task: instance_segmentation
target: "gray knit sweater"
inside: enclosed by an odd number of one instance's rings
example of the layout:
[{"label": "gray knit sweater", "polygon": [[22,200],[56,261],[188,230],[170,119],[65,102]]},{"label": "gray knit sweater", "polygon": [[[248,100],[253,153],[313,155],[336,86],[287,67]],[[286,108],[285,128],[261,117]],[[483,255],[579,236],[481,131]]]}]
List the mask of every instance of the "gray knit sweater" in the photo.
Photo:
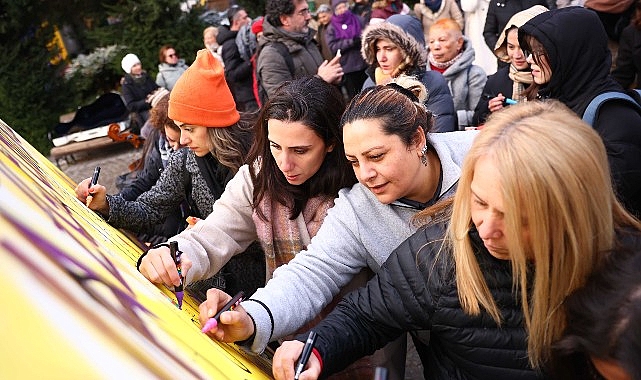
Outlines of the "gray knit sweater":
[{"label": "gray knit sweater", "polygon": [[[365,187],[359,183],[350,188],[341,190],[334,207],[330,209],[320,229],[305,251],[300,252],[295,258],[275,271],[272,279],[247,300],[242,303],[243,308],[252,316],[256,325],[256,335],[250,349],[255,352],[262,352],[269,341],[275,340],[295,332],[318,314],[361,269],[368,267],[376,273],[395,247],[417,230],[410,220],[418,210],[399,203],[383,204]],[[460,168],[464,157],[476,135],[475,131],[430,134],[429,138],[436,150],[441,162],[443,178],[440,196],[444,198],[453,195],[460,175]]]},{"label": "gray knit sweater", "polygon": [[[183,148],[171,155],[167,166],[154,186],[149,190],[141,195],[134,201],[127,201],[119,195],[107,195],[107,200],[110,208],[108,223],[115,227],[128,229],[134,231],[163,222],[169,213],[176,209],[185,198],[186,190],[185,179],[191,182],[191,197],[200,214],[199,216],[204,218],[211,212],[214,201],[220,196],[212,194],[203,177],[196,162],[194,153],[187,148]],[[183,172],[183,162],[187,172]]]}]

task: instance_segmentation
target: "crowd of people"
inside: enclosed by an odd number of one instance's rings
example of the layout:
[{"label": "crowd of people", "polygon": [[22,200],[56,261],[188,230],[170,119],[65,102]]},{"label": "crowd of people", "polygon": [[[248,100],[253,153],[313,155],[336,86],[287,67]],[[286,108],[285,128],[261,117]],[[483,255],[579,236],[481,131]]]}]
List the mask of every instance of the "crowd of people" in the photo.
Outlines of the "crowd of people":
[{"label": "crowd of people", "polygon": [[[138,261],[138,270],[153,283],[172,288],[182,283],[166,241],[179,243],[185,285],[201,299],[200,320],[204,324],[241,289],[249,296],[206,333],[213,339],[233,343],[260,354],[273,342],[280,344],[272,360],[275,379],[292,379],[309,330],[318,333],[313,353],[300,378],[371,379],[377,367],[386,367],[389,379],[404,379],[406,340],[411,337],[423,364],[425,378],[602,378],[641,379],[641,329],[634,322],[641,314],[641,98],[632,88],[641,88],[638,43],[641,39],[641,1],[595,2],[529,0],[421,0],[411,9],[400,0],[326,0],[315,10],[304,0],[267,0],[264,14],[252,20],[246,10],[236,5],[227,10],[228,24],[204,27],[203,48],[189,67],[170,44],[160,47],[158,72],[155,83],[132,52],[122,59],[122,95],[129,110],[142,116],[141,126],[146,132],[144,164],[135,180],[115,195],[87,179],[77,185],[77,197],[114,226],[133,231],[148,248]],[[614,66],[610,47],[619,36],[621,44]]]}]

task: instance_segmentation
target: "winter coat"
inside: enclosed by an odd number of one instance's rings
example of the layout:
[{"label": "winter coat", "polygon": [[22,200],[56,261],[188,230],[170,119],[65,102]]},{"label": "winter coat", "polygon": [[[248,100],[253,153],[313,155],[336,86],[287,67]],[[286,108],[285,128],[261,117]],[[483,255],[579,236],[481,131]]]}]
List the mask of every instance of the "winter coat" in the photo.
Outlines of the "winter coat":
[{"label": "winter coat", "polygon": [[481,96],[474,111],[474,113],[472,125],[476,126],[484,124],[487,118],[490,114],[489,107],[489,100],[495,97],[500,93],[507,98],[512,98],[513,92],[513,85],[514,83],[509,76],[510,67],[508,66],[500,69],[494,74],[489,76],[486,83]]},{"label": "winter coat", "polygon": [[464,34],[468,37],[475,51],[475,57],[474,64],[483,68],[488,76],[497,71],[497,61],[492,49],[488,47],[483,36],[483,31],[489,6],[490,0],[461,0],[460,2],[462,11],[464,12],[465,24]]},{"label": "winter coat", "polygon": [[452,19],[457,22],[462,30],[464,29],[464,19],[463,14],[460,9],[455,0],[442,0],[440,7],[436,12],[434,12],[422,2],[419,2],[414,5],[414,13],[422,24],[425,41],[428,41],[429,37],[429,30],[432,24],[439,19],[448,18]]},{"label": "winter coat", "polygon": [[375,86],[374,71],[379,65],[376,59],[376,42],[383,37],[391,41],[410,57],[411,64],[406,67],[404,74],[415,76],[425,85],[428,96],[424,104],[435,116],[433,132],[448,132],[457,130],[457,125],[454,105],[450,91],[444,78],[440,73],[426,71],[427,58],[423,33],[420,23],[416,18],[405,15],[394,15],[384,22],[368,26],[363,32],[361,52],[365,62],[370,66],[367,70],[369,78],[364,84],[363,88]]},{"label": "winter coat", "polygon": [[340,39],[335,36],[335,31],[334,27],[331,23],[327,25],[326,34],[327,43],[333,56],[334,56],[340,48],[341,54],[340,63],[344,73],[349,73],[366,70],[367,64],[361,55],[361,37],[350,39]]},{"label": "winter coat", "polygon": [[324,25],[319,23],[317,32],[315,38],[319,46],[321,53],[322,57],[326,60],[330,61],[333,57],[332,52],[328,45],[327,40],[327,29],[330,24]]},{"label": "winter coat", "polygon": [[[148,150],[144,158],[144,164],[142,168],[136,175],[135,179],[121,190],[119,194],[127,201],[135,201],[140,195],[149,190],[155,185],[164,169],[167,162],[163,162],[160,150],[160,144],[166,144],[166,137],[157,129],[153,129],[152,133],[149,137],[148,142],[153,145]],[[163,222],[141,230],[141,234],[138,235],[139,240],[156,243],[164,241],[180,232],[185,226],[185,218],[190,214],[185,202],[170,213]],[[165,147],[170,151],[171,147]]]},{"label": "winter coat", "polygon": [[[622,87],[610,76],[611,56],[608,46],[608,38],[598,17],[594,12],[580,7],[567,7],[543,13],[533,18],[519,29],[519,41],[523,45],[525,35],[533,36],[542,43],[548,56],[552,73],[550,81],[539,89],[539,97],[558,99],[582,117],[589,103],[599,94],[610,91],[623,91]],[[602,137],[607,152],[616,192],[626,208],[637,215],[641,215],[641,116],[635,106],[625,101],[613,100],[603,104],[592,126]]]},{"label": "winter coat", "polygon": [[171,65],[167,63],[163,62],[158,65],[158,73],[156,77],[156,83],[159,87],[163,87],[168,90],[171,91],[179,78],[182,74],[188,67],[183,59],[179,59],[176,65]]},{"label": "winter coat", "polygon": [[[270,24],[266,17],[263,21],[263,37],[259,42],[259,52],[257,60],[257,76],[260,78],[261,84],[266,91],[268,96],[271,95],[282,82],[309,75],[313,75],[317,74],[318,68],[324,61],[313,37],[315,32],[309,28],[307,33],[290,33],[280,28],[275,27]],[[286,46],[294,64],[295,72],[292,76],[285,59],[276,48],[270,45],[271,42],[281,42]]]},{"label": "winter coat", "polygon": [[366,286],[346,296],[326,319],[312,329],[318,334],[315,346],[323,360],[323,375],[332,373],[378,347],[408,331],[417,336],[429,331],[429,342],[417,344],[417,350],[423,364],[425,379],[535,379],[543,377],[528,366],[526,334],[519,292],[515,292],[510,260],[497,260],[486,250],[474,227],[469,233],[476,256],[490,291],[496,301],[503,318],[501,327],[483,310],[479,316],[472,316],[464,312],[459,301],[453,259],[450,252],[441,248],[446,226],[440,224],[422,228],[393,251],[379,272]]},{"label": "winter coat", "polygon": [[125,105],[130,112],[138,112],[147,111],[151,108],[151,104],[146,102],[147,95],[148,95],[160,87],[155,83],[147,73],[143,71],[141,77],[135,79],[129,74],[125,74],[122,86],[121,92]]},{"label": "winter coat", "polygon": [[468,126],[473,125],[472,121],[475,108],[482,94],[487,78],[485,71],[479,66],[473,65],[474,57],[474,50],[466,36],[463,36],[464,41],[461,56],[450,66],[443,73],[451,92],[457,116],[459,129],[463,129]]},{"label": "winter coat", "polygon": [[636,88],[641,88],[641,29],[633,25],[628,25],[623,31],[620,38],[618,51],[616,61],[616,68],[611,72],[614,79],[625,88],[631,87],[633,83],[636,83]]},{"label": "winter coat", "polygon": [[227,27],[224,26],[219,28],[219,32],[217,38],[217,42],[222,48],[222,55],[225,71],[225,78],[232,92],[234,99],[237,104],[255,101],[252,87],[253,83],[252,72],[252,65],[250,60],[243,60],[237,46],[236,41],[237,31],[232,31]]},{"label": "winter coat", "polygon": [[503,30],[510,18],[516,13],[529,8],[535,5],[542,5],[548,7],[547,0],[497,0],[495,1],[490,1],[485,23],[483,34],[485,41],[490,50],[494,50],[499,35]]},{"label": "winter coat", "polygon": [[395,0],[388,4],[381,5],[387,1],[383,0],[374,0],[372,4],[370,20],[373,19],[378,19],[385,20],[393,15],[398,14],[403,10],[403,4],[402,0]]}]

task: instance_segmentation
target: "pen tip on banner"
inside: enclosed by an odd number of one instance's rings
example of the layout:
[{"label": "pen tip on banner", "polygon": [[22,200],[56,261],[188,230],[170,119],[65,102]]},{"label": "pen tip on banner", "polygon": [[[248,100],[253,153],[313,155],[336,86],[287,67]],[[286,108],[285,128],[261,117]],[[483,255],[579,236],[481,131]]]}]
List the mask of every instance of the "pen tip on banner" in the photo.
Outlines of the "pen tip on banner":
[{"label": "pen tip on banner", "polygon": [[181,311],[182,310],[182,306],[183,302],[184,294],[183,292],[176,292],[176,295],[178,307]]},{"label": "pen tip on banner", "polygon": [[207,333],[209,331],[213,328],[217,326],[217,320],[214,318],[210,318],[205,324],[202,328],[201,330],[203,333]]}]

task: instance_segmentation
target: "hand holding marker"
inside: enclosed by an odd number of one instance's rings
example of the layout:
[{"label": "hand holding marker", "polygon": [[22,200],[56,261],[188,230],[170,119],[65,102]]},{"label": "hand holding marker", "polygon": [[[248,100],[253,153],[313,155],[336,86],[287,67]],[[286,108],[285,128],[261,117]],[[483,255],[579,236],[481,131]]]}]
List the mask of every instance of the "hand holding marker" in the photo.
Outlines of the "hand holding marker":
[{"label": "hand holding marker", "polygon": [[201,330],[203,333],[207,333],[213,328],[217,326],[220,317],[222,313],[229,310],[232,310],[241,303],[244,297],[244,292],[240,291],[211,318],[205,323]]},{"label": "hand holding marker", "polygon": [[310,331],[306,342],[296,368],[294,379],[298,380],[306,365],[310,357],[313,350],[317,335],[314,331]]},{"label": "hand holding marker", "polygon": [[184,296],[183,287],[184,281],[184,277],[182,276],[181,257],[182,253],[178,249],[178,244],[176,241],[172,241],[169,243],[170,247],[170,253],[178,271],[179,276],[181,277],[179,285],[174,288],[174,290],[176,297],[179,310],[182,309],[182,305]]},{"label": "hand holding marker", "polygon": [[[89,189],[94,186],[98,183],[99,176],[101,168],[100,166],[96,166],[91,181],[89,185]],[[89,206],[90,203],[92,198],[93,198],[91,194],[88,194],[86,201],[86,205]]]}]

